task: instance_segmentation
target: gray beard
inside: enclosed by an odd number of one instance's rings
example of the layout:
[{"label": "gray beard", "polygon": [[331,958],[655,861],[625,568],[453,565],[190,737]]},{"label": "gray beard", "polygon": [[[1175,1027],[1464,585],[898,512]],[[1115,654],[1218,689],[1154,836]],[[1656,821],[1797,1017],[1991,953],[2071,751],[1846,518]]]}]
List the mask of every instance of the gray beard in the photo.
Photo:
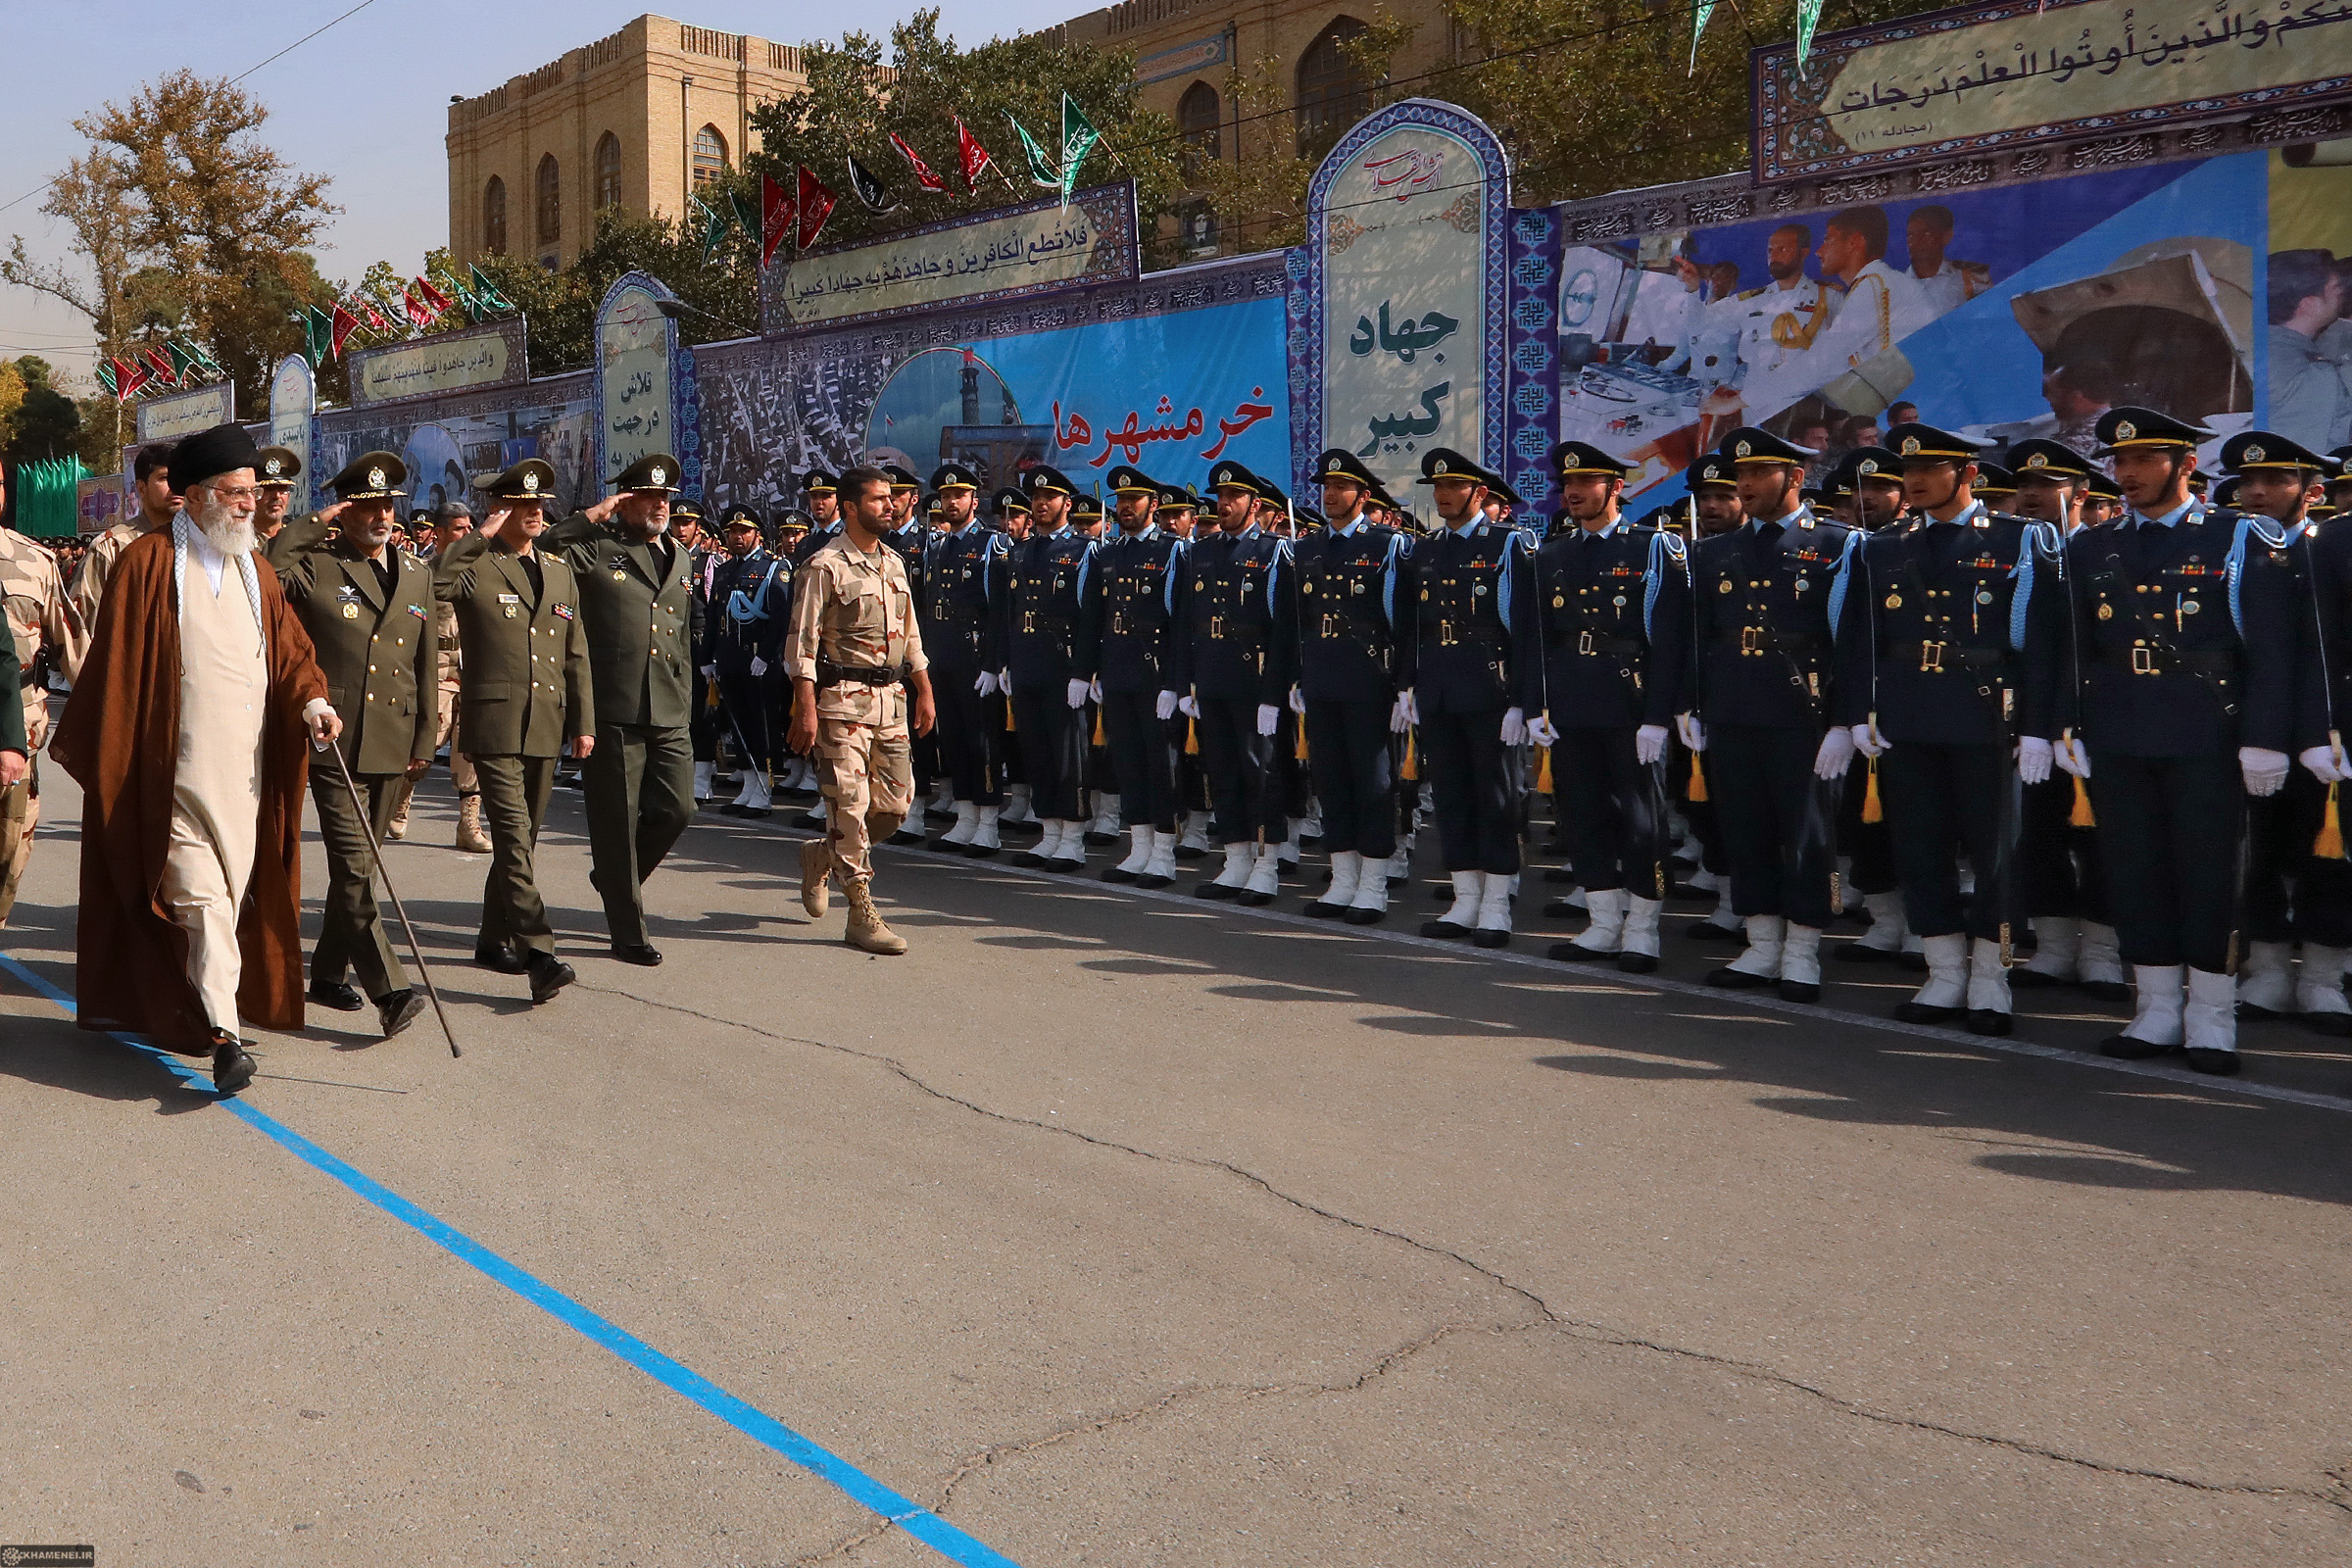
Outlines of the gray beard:
[{"label": "gray beard", "polygon": [[208,541],[224,556],[232,560],[251,553],[258,547],[252,514],[238,515],[227,504],[208,495],[194,514],[195,523]]}]

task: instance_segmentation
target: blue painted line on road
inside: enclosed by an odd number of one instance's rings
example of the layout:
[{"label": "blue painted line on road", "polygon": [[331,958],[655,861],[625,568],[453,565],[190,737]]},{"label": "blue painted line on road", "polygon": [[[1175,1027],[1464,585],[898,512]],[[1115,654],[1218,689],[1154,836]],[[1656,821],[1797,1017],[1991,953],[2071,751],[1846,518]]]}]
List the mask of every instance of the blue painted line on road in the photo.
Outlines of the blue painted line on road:
[{"label": "blue painted line on road", "polygon": [[[1012,1560],[583,1305],[239,1098],[217,1102],[313,1167],[680,1396],[841,1491],[860,1505],[966,1568],[1018,1568]],[[211,1092],[210,1076],[135,1036],[109,1031],[110,1037],[153,1058],[187,1085]],[[72,1016],[78,1014],[74,999],[4,953],[0,966]]]}]

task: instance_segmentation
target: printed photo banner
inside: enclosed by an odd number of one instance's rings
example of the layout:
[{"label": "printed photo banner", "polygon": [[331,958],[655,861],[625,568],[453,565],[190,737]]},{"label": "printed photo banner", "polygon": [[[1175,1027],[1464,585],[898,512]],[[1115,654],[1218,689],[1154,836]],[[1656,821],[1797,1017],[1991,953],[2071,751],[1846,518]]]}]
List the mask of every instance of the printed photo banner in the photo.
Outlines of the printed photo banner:
[{"label": "printed photo banner", "polygon": [[1751,57],[1754,175],[1767,183],[1997,148],[2115,134],[2320,102],[2352,94],[2352,0],[2002,0],[1989,6],[1965,6],[1819,37],[1800,70],[1793,44],[1758,50]]},{"label": "printed photo banner", "polygon": [[826,326],[1042,295],[1074,288],[1136,282],[1141,273],[1133,181],[1123,181],[1074,193],[1066,206],[1055,197],[910,229],[884,239],[779,258],[762,273],[762,327],[768,333]]},{"label": "printed photo banner", "polygon": [[592,461],[597,417],[592,371],[575,371],[519,386],[350,409],[323,410],[314,421],[315,471],[330,476],[362,452],[380,449],[400,454],[410,472],[408,507],[428,510],[446,501],[469,501],[478,509],[484,504],[473,487],[524,458],[541,458],[556,469],[555,505],[560,513],[592,504],[605,493]]},{"label": "printed photo banner", "polygon": [[348,358],[352,406],[363,407],[417,397],[448,395],[521,384],[528,379],[526,324],[519,315],[471,328],[351,353]]}]

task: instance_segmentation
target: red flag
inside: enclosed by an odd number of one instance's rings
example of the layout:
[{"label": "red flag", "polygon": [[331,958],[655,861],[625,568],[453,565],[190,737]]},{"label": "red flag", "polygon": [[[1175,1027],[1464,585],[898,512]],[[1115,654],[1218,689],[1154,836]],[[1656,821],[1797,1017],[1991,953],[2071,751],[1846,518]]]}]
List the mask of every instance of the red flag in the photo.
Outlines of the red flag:
[{"label": "red flag", "polygon": [[763,269],[770,265],[774,253],[794,226],[797,216],[797,205],[772,176],[762,172],[760,183],[762,229],[760,240],[760,264]]},{"label": "red flag", "polygon": [[358,328],[360,322],[344,304],[338,302],[333,311],[331,318],[331,351],[339,359],[350,334]]},{"label": "red flag", "polygon": [[363,294],[353,296],[359,307],[359,313],[372,330],[379,334],[389,335],[392,330],[390,324],[373,302],[367,296]]},{"label": "red flag", "polygon": [[419,275],[415,281],[415,286],[420,297],[429,310],[431,318],[437,319],[451,309],[454,303],[451,296],[437,288],[427,276]]},{"label": "red flag", "polygon": [[798,222],[797,247],[804,251],[813,247],[826,220],[838,202],[838,195],[825,185],[811,170],[802,164],[798,176]]},{"label": "red flag", "polygon": [[151,368],[154,379],[168,385],[177,385],[178,378],[169,359],[159,347],[149,346],[142,357],[145,366]]},{"label": "red flag", "polygon": [[117,361],[119,397],[125,400],[134,395],[152,378],[152,371],[142,360],[135,356],[128,362]]},{"label": "red flag", "polygon": [[404,292],[402,301],[404,312],[415,326],[420,329],[430,326],[436,315],[417,295],[416,287],[413,283]]},{"label": "red flag", "polygon": [[888,136],[893,145],[902,153],[911,166],[920,188],[929,192],[945,192],[947,188],[946,182],[930,169],[906,139],[895,131]]},{"label": "red flag", "polygon": [[959,118],[956,116],[955,122],[957,134],[960,170],[967,185],[967,193],[975,191],[978,177],[989,168],[993,161],[992,157]]}]

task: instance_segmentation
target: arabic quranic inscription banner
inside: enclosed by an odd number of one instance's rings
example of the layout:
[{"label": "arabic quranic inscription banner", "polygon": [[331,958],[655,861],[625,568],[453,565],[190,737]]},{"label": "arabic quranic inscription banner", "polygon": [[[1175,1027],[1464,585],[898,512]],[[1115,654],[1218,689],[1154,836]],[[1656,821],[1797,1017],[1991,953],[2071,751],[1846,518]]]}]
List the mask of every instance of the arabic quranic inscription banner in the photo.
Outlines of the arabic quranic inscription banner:
[{"label": "arabic quranic inscription banner", "polygon": [[596,326],[602,469],[600,484],[646,456],[663,452],[679,455],[673,428],[672,361],[676,350],[674,322],[660,310],[658,297],[648,283],[623,279],[607,297]]},{"label": "arabic quranic inscription banner", "polygon": [[1123,182],[1075,193],[1066,207],[1053,199],[913,229],[875,242],[811,253],[773,265],[763,280],[763,324],[768,332],[1031,296],[1073,287],[1134,282],[1139,275],[1133,183]]},{"label": "arabic quranic inscription banner", "polygon": [[138,439],[141,443],[156,441],[173,441],[234,419],[234,383],[226,380],[175,394],[151,398],[138,406],[136,424]]},{"label": "arabic quranic inscription banner", "polygon": [[315,471],[312,432],[316,404],[316,382],[312,366],[302,355],[288,355],[279,363],[270,382],[270,444],[291,450],[301,466],[288,511],[294,515],[310,511],[318,477]]},{"label": "arabic quranic inscription banner", "polygon": [[1797,72],[1793,46],[1762,50],[1754,55],[1755,172],[1760,180],[1786,179],[2067,137],[2106,135],[2238,114],[2256,106],[2286,107],[2352,91],[2352,0],[2008,0],[2001,4],[1935,13],[1818,39],[1804,73]]},{"label": "arabic quranic inscription banner", "polygon": [[466,330],[429,336],[409,342],[355,352],[348,359],[353,407],[364,407],[402,399],[522,384],[527,378],[524,319],[517,316]]},{"label": "arabic quranic inscription banner", "polygon": [[1486,440],[1489,390],[1483,373],[1483,348],[1490,330],[1487,288],[1490,165],[1474,143],[1439,125],[1404,122],[1380,132],[1348,155],[1332,178],[1310,228],[1310,242],[1319,246],[1323,281],[1321,357],[1324,441],[1358,454],[1393,492],[1405,496],[1429,448],[1446,445],[1485,463],[1497,459]]}]

